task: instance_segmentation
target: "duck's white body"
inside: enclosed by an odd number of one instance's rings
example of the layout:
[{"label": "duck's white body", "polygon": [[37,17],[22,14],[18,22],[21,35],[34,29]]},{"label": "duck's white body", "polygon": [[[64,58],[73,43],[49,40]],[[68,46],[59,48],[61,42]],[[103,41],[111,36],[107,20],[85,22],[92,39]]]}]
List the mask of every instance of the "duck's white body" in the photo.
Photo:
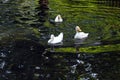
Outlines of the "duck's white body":
[{"label": "duck's white body", "polygon": [[89,34],[89,33],[80,32],[76,32],[75,36],[73,37],[76,39],[80,39],[87,38]]},{"label": "duck's white body", "polygon": [[52,34],[50,39],[48,41],[49,44],[54,44],[61,43],[63,40],[63,33],[62,32],[57,36],[56,37]]},{"label": "duck's white body", "polygon": [[55,19],[55,22],[63,22],[63,20],[61,16],[62,15],[57,15]]},{"label": "duck's white body", "polygon": [[77,27],[74,29],[76,29],[76,33],[74,37],[74,39],[83,39],[88,37],[89,33],[86,33],[82,32],[82,31],[79,26],[75,26]]}]

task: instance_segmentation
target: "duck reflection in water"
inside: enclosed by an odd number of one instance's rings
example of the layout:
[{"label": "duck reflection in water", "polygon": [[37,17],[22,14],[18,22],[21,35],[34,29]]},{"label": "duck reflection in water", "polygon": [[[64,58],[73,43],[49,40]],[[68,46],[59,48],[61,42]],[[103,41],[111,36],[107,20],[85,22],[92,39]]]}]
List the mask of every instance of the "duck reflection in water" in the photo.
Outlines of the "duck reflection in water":
[{"label": "duck reflection in water", "polygon": [[76,49],[77,54],[79,51],[79,47],[82,43],[83,45],[84,40],[88,37],[89,33],[82,32],[82,31],[79,26],[77,26],[75,27],[76,33],[74,37],[74,41],[75,40],[74,42]]},{"label": "duck reflection in water", "polygon": [[63,42],[63,32],[62,32],[57,36],[55,38],[54,34],[51,34],[50,39],[49,38],[48,43],[51,47],[51,52],[54,52],[54,46],[59,46],[63,44],[62,40]]}]

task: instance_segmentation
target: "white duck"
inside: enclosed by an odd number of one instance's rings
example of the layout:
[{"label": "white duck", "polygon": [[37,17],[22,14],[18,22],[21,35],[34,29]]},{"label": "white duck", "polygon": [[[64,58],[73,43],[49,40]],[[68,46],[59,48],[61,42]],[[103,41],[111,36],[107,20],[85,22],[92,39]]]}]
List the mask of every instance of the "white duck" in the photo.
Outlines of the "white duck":
[{"label": "white duck", "polygon": [[89,33],[86,33],[82,32],[82,31],[79,26],[76,26],[75,31],[76,29],[76,35],[75,33],[74,39],[83,39],[88,37]]},{"label": "white duck", "polygon": [[56,16],[55,21],[56,22],[63,22],[63,20],[60,14]]},{"label": "white duck", "polygon": [[52,33],[50,39],[48,40],[48,44],[54,44],[61,43],[63,40],[63,32],[62,32],[57,36],[55,37]]}]

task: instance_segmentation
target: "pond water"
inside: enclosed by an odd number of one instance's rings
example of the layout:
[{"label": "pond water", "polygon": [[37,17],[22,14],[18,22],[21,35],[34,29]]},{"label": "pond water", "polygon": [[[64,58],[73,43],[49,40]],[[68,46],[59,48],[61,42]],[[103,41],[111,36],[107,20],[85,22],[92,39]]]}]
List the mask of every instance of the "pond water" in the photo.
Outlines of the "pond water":
[{"label": "pond water", "polygon": [[[42,5],[39,0],[1,0],[0,3],[0,80],[119,80],[120,78],[120,50],[120,22],[120,1],[114,0],[116,1],[108,0],[49,0],[49,4]],[[64,38],[62,47],[64,47],[66,51],[68,46],[74,48],[74,43],[75,27],[80,26],[83,31],[89,33],[89,37],[84,41],[81,47],[89,47],[98,46],[103,47],[101,46],[110,45],[105,47],[104,51],[100,50],[96,50],[95,54],[89,52],[91,51],[77,53],[77,54],[73,53],[71,49],[67,52],[50,52],[45,50],[51,47],[47,43],[47,42],[51,34],[59,35],[60,31],[64,33]],[[61,23],[55,23],[54,18],[60,13],[64,21]],[[112,49],[111,46],[115,46]],[[93,50],[96,48],[90,48]]]}]

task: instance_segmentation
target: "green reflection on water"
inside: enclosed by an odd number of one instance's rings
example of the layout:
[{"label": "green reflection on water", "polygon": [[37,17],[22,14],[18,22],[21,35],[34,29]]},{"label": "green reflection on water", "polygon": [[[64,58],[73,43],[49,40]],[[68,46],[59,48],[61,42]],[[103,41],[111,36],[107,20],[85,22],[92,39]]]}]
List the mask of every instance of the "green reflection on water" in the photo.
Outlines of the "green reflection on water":
[{"label": "green reflection on water", "polygon": [[[120,44],[112,44],[115,42],[119,43],[120,37],[120,8],[114,7],[106,6],[102,4],[98,4],[92,1],[78,0],[49,0],[49,5],[50,9],[45,13],[49,16],[43,16],[41,17],[37,14],[42,11],[37,7],[39,7],[38,0],[9,0],[8,2],[4,3],[0,3],[0,44],[5,45],[2,49],[1,45],[1,53],[3,52],[3,54],[8,54],[7,57],[1,59],[1,62],[5,60],[6,64],[4,70],[0,70],[4,72],[3,73],[1,77],[8,78],[13,80],[32,79],[37,80],[39,76],[42,78],[55,80],[59,78],[60,79],[66,80],[66,78],[71,79],[83,79],[80,77],[86,77],[87,71],[86,73],[84,69],[84,65],[79,64],[77,67],[76,72],[75,74],[71,74],[71,66],[78,62],[75,60],[78,58],[75,54],[67,55],[64,52],[61,56],[61,54],[54,54],[50,53],[49,52],[47,56],[41,56],[41,55],[44,50],[44,49],[40,52],[41,47],[39,43],[37,42],[43,43],[45,47],[46,46],[48,38],[41,38],[44,37],[42,36],[47,37],[52,33],[58,34],[60,31],[64,32],[64,45],[68,45],[72,43],[73,41],[73,37],[75,33],[74,26],[79,25],[82,29],[83,31],[91,33],[90,34],[90,35],[88,39],[87,39],[85,43],[95,42],[100,41],[109,45],[101,46],[93,46],[82,48],[80,48],[80,52],[81,51],[89,53],[96,53],[110,51],[104,58],[104,55],[99,57],[99,55],[92,58],[93,57],[89,58],[86,59],[91,59],[91,63],[93,66],[93,71],[95,70],[101,77],[107,79],[112,80],[111,78],[112,76],[115,80],[119,78],[119,65],[118,63],[120,59],[116,55],[120,53],[114,54],[110,54],[110,57],[109,54],[110,52],[115,51],[119,51]],[[54,19],[57,14],[61,14],[64,20],[64,22],[60,24],[50,24],[49,19]],[[72,51],[71,49],[76,50],[73,48],[68,48],[68,50],[63,48],[63,52]],[[11,43],[10,45],[7,43],[14,41],[18,43],[13,44]],[[36,66],[40,66],[40,69],[38,70],[35,69]],[[7,70],[9,70],[13,73],[6,73]],[[89,61],[85,60],[83,61],[87,62],[85,64]],[[81,61],[81,58],[77,59]],[[43,32],[41,32],[43,27]],[[40,31],[39,33],[39,29],[40,27]],[[24,41],[24,45],[22,44]],[[115,73],[116,75],[113,74]],[[37,79],[36,78],[37,75]]]},{"label": "green reflection on water", "polygon": [[[92,53],[92,54],[95,53],[107,52],[114,51],[120,51],[120,44],[115,44],[117,45],[104,45],[98,46],[84,47],[80,47],[79,49],[80,51],[79,52]],[[58,52],[65,52],[72,53],[76,53],[76,48],[68,47],[66,48],[56,48],[55,51]]]},{"label": "green reflection on water", "polygon": [[[105,6],[104,4],[99,5],[95,3],[91,0],[87,1],[81,1],[77,0],[73,1],[65,0],[50,0],[50,9],[51,7],[49,14],[51,15],[48,17],[53,18],[58,14],[61,14],[63,16],[64,22],[62,26],[66,31],[65,34],[65,39],[67,39],[71,40],[71,39],[75,33],[74,28],[77,24],[78,25],[82,28],[84,32],[89,32],[90,34],[90,36],[88,42],[93,41],[101,40],[102,41],[108,41],[112,42],[113,41],[120,40],[120,17],[120,8],[115,7]],[[61,26],[61,25],[57,27],[54,28],[57,28]],[[69,29],[68,31],[66,30]],[[69,34],[69,38],[68,36]],[[54,6],[55,5],[57,6]]]},{"label": "green reflection on water", "polygon": [[[41,17],[37,14],[42,11],[40,9],[36,9],[41,5],[39,5],[38,0],[33,1],[33,0],[21,0],[17,1],[9,1],[10,4],[1,4],[0,6],[2,7],[0,10],[1,14],[0,12],[1,18],[0,17],[1,25],[1,31],[0,29],[1,35],[5,34],[8,38],[9,40],[8,34],[15,35],[16,38],[22,37],[20,38],[24,37],[29,39],[33,39],[32,38],[27,36],[31,36],[29,35],[36,37],[36,39],[41,40],[41,34],[38,33],[43,30],[36,29],[42,27],[47,28],[47,31],[46,32],[42,32],[46,38],[47,37],[52,33],[57,34],[60,32],[63,32],[64,34],[64,44],[66,45],[70,45],[68,44],[73,43],[73,37],[75,33],[75,29],[74,31],[75,26],[79,25],[84,32],[86,32],[90,33],[88,40],[85,42],[87,43],[100,41],[105,42],[109,42],[109,44],[120,40],[120,16],[120,8],[108,6],[104,5],[104,3],[100,4],[97,3],[97,1],[91,0],[88,1],[84,0],[81,1],[77,0],[73,1],[69,0],[49,0],[49,10],[46,12],[47,16],[43,16]],[[56,24],[50,24],[49,19],[55,20],[54,19],[57,14],[61,14],[63,18],[64,22],[60,24],[54,25]],[[47,43],[48,38],[42,40],[44,45],[48,44]],[[18,29],[22,30],[23,31],[16,30]],[[44,22],[41,21],[43,18]],[[20,36],[18,36],[16,35],[20,34]],[[2,35],[1,38],[0,36],[1,40],[2,40]]]}]

